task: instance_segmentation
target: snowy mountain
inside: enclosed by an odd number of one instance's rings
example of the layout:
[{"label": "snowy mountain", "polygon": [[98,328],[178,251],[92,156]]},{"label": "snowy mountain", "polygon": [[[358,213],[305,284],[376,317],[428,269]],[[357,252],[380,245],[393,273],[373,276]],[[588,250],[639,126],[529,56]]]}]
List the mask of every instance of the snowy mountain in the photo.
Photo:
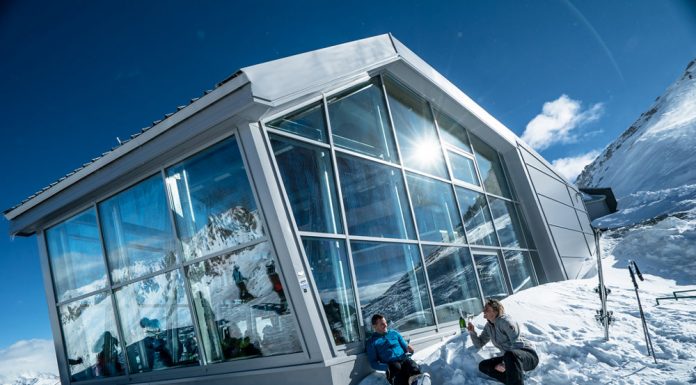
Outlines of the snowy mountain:
[{"label": "snowy mountain", "polygon": [[612,143],[590,164],[585,168],[576,181],[577,185],[583,187],[611,187],[618,198],[642,191],[657,191],[696,184],[696,109],[696,59],[688,65],[684,74],[665,91],[646,112],[617,139]]},{"label": "snowy mountain", "polygon": [[58,376],[53,374],[45,373],[38,373],[36,374],[27,374],[19,376],[12,381],[14,382],[7,383],[2,385],[60,385],[60,380]]}]

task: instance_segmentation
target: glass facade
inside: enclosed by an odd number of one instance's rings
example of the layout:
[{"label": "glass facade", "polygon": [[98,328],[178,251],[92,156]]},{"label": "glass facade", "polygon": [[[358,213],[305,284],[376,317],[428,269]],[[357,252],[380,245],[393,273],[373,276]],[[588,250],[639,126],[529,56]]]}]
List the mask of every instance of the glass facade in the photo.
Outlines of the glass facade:
[{"label": "glass facade", "polygon": [[[292,210],[308,264],[336,345],[347,345],[371,334],[370,318],[375,313],[383,313],[393,327],[403,332],[457,321],[461,313],[474,314],[481,312],[484,297],[503,298],[509,294],[509,286],[516,291],[538,284],[529,257],[532,242],[507,179],[501,157],[492,147],[470,133],[456,120],[401,83],[386,76],[378,76],[363,85],[344,91],[302,111],[318,111],[323,102],[327,111],[328,142],[315,135],[301,135],[308,139],[300,141],[293,137],[299,131],[285,129],[275,122],[295,120],[305,112],[293,113],[265,125],[289,206]],[[363,329],[360,337],[355,329]]]},{"label": "glass facade", "polygon": [[56,302],[71,381],[76,382],[105,377],[111,377],[259,357],[293,354],[303,351],[296,320],[286,295],[284,281],[275,255],[265,234],[263,222],[235,137],[222,141],[100,202],[67,220],[46,230],[46,242],[56,296]]},{"label": "glass facade", "polygon": [[[498,153],[420,95],[397,82],[379,77],[263,125],[287,206],[307,268],[311,288],[333,344],[341,349],[361,346],[371,332],[370,317],[377,312],[386,315],[392,327],[404,332],[434,328],[440,324],[454,325],[460,313],[480,313],[485,296],[497,298],[538,284],[530,255],[536,252]],[[280,265],[286,261],[278,257],[267,233],[266,218],[275,221],[276,212],[262,215],[237,138],[231,136],[99,202],[44,232],[71,381],[162,371],[175,368],[236,362],[301,353],[304,345]]]}]

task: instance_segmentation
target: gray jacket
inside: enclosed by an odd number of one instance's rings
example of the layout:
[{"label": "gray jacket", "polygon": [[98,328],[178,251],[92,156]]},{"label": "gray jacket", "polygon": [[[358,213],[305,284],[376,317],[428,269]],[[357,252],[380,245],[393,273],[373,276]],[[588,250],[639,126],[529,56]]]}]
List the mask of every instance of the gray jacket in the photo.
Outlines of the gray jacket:
[{"label": "gray jacket", "polygon": [[495,323],[487,322],[481,334],[477,336],[475,331],[469,333],[475,347],[480,348],[490,341],[499,349],[503,352],[523,348],[533,349],[532,343],[520,336],[519,325],[507,315],[496,317]]}]

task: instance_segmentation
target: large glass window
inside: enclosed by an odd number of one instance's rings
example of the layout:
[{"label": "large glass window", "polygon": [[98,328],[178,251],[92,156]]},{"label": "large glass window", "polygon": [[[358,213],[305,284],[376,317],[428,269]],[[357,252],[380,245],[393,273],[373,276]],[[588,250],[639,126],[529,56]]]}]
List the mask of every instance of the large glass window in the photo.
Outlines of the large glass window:
[{"label": "large glass window", "polygon": [[46,231],[48,253],[51,264],[57,300],[60,302],[104,288],[107,284],[106,271],[95,211],[94,209],[89,209],[51,228]]},{"label": "large glass window", "polygon": [[438,322],[446,322],[458,320],[460,312],[473,315],[481,312],[482,305],[475,273],[469,250],[462,247],[423,246],[427,270]]},{"label": "large glass window", "polygon": [[293,317],[288,306],[285,291],[274,259],[271,254],[268,243],[265,242],[191,265],[187,269],[187,276],[190,281],[194,304],[206,359],[209,362],[301,352],[301,348]]},{"label": "large glass window", "polygon": [[538,285],[534,275],[532,262],[527,252],[508,250],[503,252],[507,269],[508,270],[513,290],[515,292]]},{"label": "large glass window", "polygon": [[473,135],[472,140],[481,177],[486,191],[493,194],[510,198],[511,196],[510,192],[498,154],[495,150]]},{"label": "large glass window", "polygon": [[304,231],[331,233],[339,233],[343,232],[339,211],[339,207],[331,162],[330,150],[301,143],[277,136],[272,136],[271,141],[274,153],[290,203],[295,221],[299,230]]},{"label": "large glass window", "polygon": [[175,217],[177,229],[186,260],[192,259],[257,239],[263,236],[261,221],[238,147],[233,138],[222,142],[168,169],[166,180]]},{"label": "large glass window", "polygon": [[312,238],[303,238],[303,243],[311,269],[313,279],[317,287],[335,344],[339,345],[359,340],[356,302],[352,285],[345,244],[343,241]]},{"label": "large glass window", "polygon": [[123,329],[128,362],[131,373],[152,371],[182,366],[199,364],[198,344],[195,334],[182,278],[178,270],[175,270],[125,286],[115,292],[121,324]]},{"label": "large glass window", "polygon": [[470,153],[472,152],[471,147],[465,128],[456,122],[456,121],[445,114],[436,111],[436,118],[440,131],[441,138],[447,143],[455,146],[465,151]]},{"label": "large glass window", "polygon": [[164,269],[175,263],[176,242],[173,234],[162,177],[158,174],[99,204],[99,211],[102,230],[113,281],[117,283],[130,280],[146,274]]},{"label": "large glass window", "polygon": [[323,104],[319,103],[311,106],[306,109],[291,114],[266,124],[271,127],[309,138],[315,140],[323,142],[327,142],[327,134]]},{"label": "large glass window", "polygon": [[480,282],[483,292],[484,298],[489,298],[502,299],[508,295],[502,269],[497,255],[487,254],[480,254],[474,253],[474,258]]},{"label": "large glass window", "polygon": [[431,111],[427,102],[388,78],[385,78],[385,84],[392,116],[404,166],[445,178],[447,177],[447,172],[440,143],[437,135]]},{"label": "large glass window", "polygon": [[476,172],[474,162],[471,158],[458,154],[452,151],[447,151],[453,176],[456,179],[477,186],[481,186]]},{"label": "large glass window", "polygon": [[415,174],[409,173],[407,177],[410,194],[414,209],[421,241],[428,241],[452,243],[466,243],[461,219],[458,213],[451,185],[440,181]]},{"label": "large glass window", "polygon": [[402,332],[435,324],[431,309],[422,265],[420,259],[417,245],[405,244],[361,242],[351,242],[351,246],[358,289],[359,299],[367,335],[371,334],[371,318],[373,314],[378,313],[385,315],[393,328]]},{"label": "large glass window", "polygon": [[392,238],[414,239],[414,232],[401,171],[396,168],[346,155],[337,155],[338,166],[346,216],[350,234],[368,236]]},{"label": "large glass window", "polygon": [[497,198],[489,197],[494,223],[500,242],[503,247],[511,247],[522,248],[526,247],[523,233],[514,203]]},{"label": "large glass window", "polygon": [[459,201],[461,213],[469,242],[473,244],[491,246],[498,246],[497,239],[485,195],[468,189],[457,187],[456,192]]},{"label": "large glass window", "polygon": [[339,147],[348,149],[384,160],[394,162],[398,161],[393,137],[388,123],[386,103],[378,79],[374,79],[370,83],[328,100],[328,107],[334,144]]},{"label": "large glass window", "polygon": [[99,293],[99,294],[64,305],[59,308],[59,315],[65,342],[65,346],[71,381],[79,381],[103,377],[119,376],[125,373],[125,359],[121,345],[118,339],[111,298],[107,293]]}]

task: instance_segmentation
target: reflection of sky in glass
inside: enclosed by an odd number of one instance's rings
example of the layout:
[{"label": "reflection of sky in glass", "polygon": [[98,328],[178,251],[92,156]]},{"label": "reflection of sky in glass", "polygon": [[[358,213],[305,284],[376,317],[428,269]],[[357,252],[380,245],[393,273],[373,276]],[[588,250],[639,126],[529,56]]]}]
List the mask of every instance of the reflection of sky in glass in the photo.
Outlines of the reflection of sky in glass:
[{"label": "reflection of sky in glass", "polygon": [[323,142],[326,142],[326,128],[324,112],[322,103],[305,109],[298,112],[294,112],[275,121],[265,124],[269,127],[275,128]]},{"label": "reflection of sky in glass", "polygon": [[331,233],[343,232],[340,216],[338,212],[339,208],[329,150],[276,136],[272,136],[271,142],[285,189],[292,208],[295,221],[299,230],[304,231]]},{"label": "reflection of sky in glass", "polygon": [[376,77],[369,84],[359,87],[328,101],[328,108],[334,142],[336,146],[348,149],[387,161],[397,162],[396,148],[393,137],[388,124],[386,106],[381,87]]},{"label": "reflection of sky in glass", "polygon": [[440,242],[465,243],[464,232],[461,219],[457,210],[451,185],[430,178],[408,173],[407,180],[417,222],[421,240]]},{"label": "reflection of sky in glass", "polygon": [[507,184],[497,152],[478,138],[472,135],[472,140],[476,154],[475,154],[479,169],[480,174],[484,184],[484,189],[488,192],[499,196],[510,197],[510,193]]},{"label": "reflection of sky in glass", "polygon": [[46,231],[48,253],[51,264],[58,301],[63,301],[105,287],[106,283],[105,267],[103,257],[101,244],[94,209],[89,209]]},{"label": "reflection of sky in glass", "polygon": [[386,78],[385,84],[387,88],[387,93],[396,134],[404,165],[411,168],[442,177],[447,177],[445,163],[431,112],[427,103],[422,99],[390,79]]},{"label": "reflection of sky in glass", "polygon": [[173,256],[176,245],[171,225],[162,177],[158,174],[123,192],[98,205],[107,252],[112,270],[112,278],[116,283],[135,278],[142,275],[165,268],[175,260]]},{"label": "reflection of sky in glass", "polygon": [[464,127],[460,125],[448,116],[440,112],[436,112],[436,118],[440,131],[440,135],[443,140],[444,141],[470,153],[471,153],[471,147]]},{"label": "reflection of sky in glass", "polygon": [[513,203],[505,201],[501,199],[491,197],[490,200],[492,215],[493,213],[494,222],[502,247],[525,247],[523,235]]},{"label": "reflection of sky in glass", "polygon": [[346,215],[350,234],[379,237],[411,239],[415,238],[414,232],[405,192],[405,188],[401,172],[392,167],[346,155],[338,155],[337,160]]}]

